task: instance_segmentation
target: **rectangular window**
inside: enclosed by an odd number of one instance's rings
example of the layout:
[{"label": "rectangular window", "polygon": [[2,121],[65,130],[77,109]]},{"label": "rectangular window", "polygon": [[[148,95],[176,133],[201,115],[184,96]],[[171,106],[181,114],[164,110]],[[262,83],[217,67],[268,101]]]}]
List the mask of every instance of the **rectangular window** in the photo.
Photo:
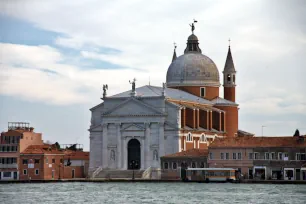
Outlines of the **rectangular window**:
[{"label": "rectangular window", "polygon": [[176,170],[177,168],[177,164],[178,163],[174,162],[172,164],[172,169]]},{"label": "rectangular window", "polygon": [[296,160],[301,160],[301,154],[300,153],[296,153]]},{"label": "rectangular window", "polygon": [[46,158],[46,164],[48,164],[48,158]]},{"label": "rectangular window", "polygon": [[289,160],[289,154],[288,153],[284,153],[284,160]]},{"label": "rectangular window", "polygon": [[273,152],[270,153],[270,158],[271,160],[275,160],[276,158],[275,157],[275,153]]},{"label": "rectangular window", "polygon": [[221,156],[221,160],[224,160],[224,153],[221,153],[220,158]]},{"label": "rectangular window", "polygon": [[254,160],[258,160],[259,158],[259,153],[258,152],[254,152]]},{"label": "rectangular window", "polygon": [[213,153],[211,151],[209,154],[209,159],[212,160],[213,158]]},{"label": "rectangular window", "polygon": [[39,164],[39,159],[35,159],[34,162],[35,164]]},{"label": "rectangular window", "polygon": [[39,175],[39,169],[35,169],[35,175]]},{"label": "rectangular window", "polygon": [[249,153],[248,156],[249,154],[249,160],[253,160],[253,153]]},{"label": "rectangular window", "polygon": [[201,97],[205,97],[205,87],[201,87],[200,90],[200,95]]},{"label": "rectangular window", "polygon": [[25,164],[23,165],[28,164],[28,160],[27,159],[23,159],[23,164]]},{"label": "rectangular window", "polygon": [[239,151],[238,156],[238,160],[241,160],[242,159],[242,155]]},{"label": "rectangular window", "polygon": [[265,160],[269,160],[269,154],[270,156],[269,152],[265,152],[265,158],[264,156]]},{"label": "rectangular window", "polygon": [[11,172],[3,172],[3,177],[11,177]]},{"label": "rectangular window", "polygon": [[53,163],[55,163],[55,159],[53,157],[52,162]]},{"label": "rectangular window", "polygon": [[226,156],[226,160],[229,160],[229,153],[226,153],[225,156]]},{"label": "rectangular window", "polygon": [[237,158],[237,157],[236,153],[233,153],[233,160],[236,160]]},{"label": "rectangular window", "polygon": [[27,175],[27,170],[25,168],[23,171],[24,176],[25,175]]},{"label": "rectangular window", "polygon": [[284,153],[280,152],[278,154],[278,160],[283,160],[283,154]]},{"label": "rectangular window", "polygon": [[301,153],[301,160],[306,160],[306,154],[305,153]]}]

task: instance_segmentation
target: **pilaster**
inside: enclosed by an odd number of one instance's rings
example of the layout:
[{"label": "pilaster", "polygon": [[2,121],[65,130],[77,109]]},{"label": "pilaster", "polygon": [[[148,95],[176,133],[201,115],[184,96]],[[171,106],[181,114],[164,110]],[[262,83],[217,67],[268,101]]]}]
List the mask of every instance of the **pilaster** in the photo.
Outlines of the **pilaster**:
[{"label": "pilaster", "polygon": [[103,131],[102,140],[102,168],[108,168],[108,150],[107,146],[108,142],[108,124],[106,123],[104,124],[102,124]]},{"label": "pilaster", "polygon": [[165,155],[164,144],[164,123],[159,123],[159,157],[161,157]]},{"label": "pilaster", "polygon": [[121,163],[122,156],[120,155],[121,151],[121,124],[119,123],[116,124],[117,132],[117,155],[116,153],[117,157],[116,155],[117,163],[117,169],[119,169],[123,166],[121,166],[122,161]]}]

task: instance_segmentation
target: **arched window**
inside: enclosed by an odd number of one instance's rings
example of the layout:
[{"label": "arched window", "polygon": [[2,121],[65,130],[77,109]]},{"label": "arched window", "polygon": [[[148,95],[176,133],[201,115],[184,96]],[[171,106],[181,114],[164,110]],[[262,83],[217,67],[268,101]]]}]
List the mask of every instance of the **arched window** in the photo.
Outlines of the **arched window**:
[{"label": "arched window", "polygon": [[233,75],[233,81],[235,84],[235,75]]},{"label": "arched window", "polygon": [[231,77],[229,73],[227,76],[227,81],[230,82],[231,81]]},{"label": "arched window", "polygon": [[192,137],[191,133],[188,133],[186,141],[187,140],[188,141],[192,141]]},{"label": "arched window", "polygon": [[168,163],[166,161],[164,164],[164,169],[168,169]]},{"label": "arched window", "polygon": [[172,167],[173,169],[177,169],[177,164],[178,163],[174,162]]},{"label": "arched window", "polygon": [[192,168],[196,168],[196,166],[195,162],[192,162]]}]

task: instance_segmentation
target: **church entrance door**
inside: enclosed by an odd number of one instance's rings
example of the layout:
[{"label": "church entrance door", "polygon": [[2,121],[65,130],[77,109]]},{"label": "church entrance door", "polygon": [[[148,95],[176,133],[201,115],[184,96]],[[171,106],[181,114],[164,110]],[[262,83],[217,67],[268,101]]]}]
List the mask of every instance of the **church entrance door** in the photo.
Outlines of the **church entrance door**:
[{"label": "church entrance door", "polygon": [[131,139],[128,143],[128,169],[140,169],[141,154],[140,147],[140,142],[136,139]]}]

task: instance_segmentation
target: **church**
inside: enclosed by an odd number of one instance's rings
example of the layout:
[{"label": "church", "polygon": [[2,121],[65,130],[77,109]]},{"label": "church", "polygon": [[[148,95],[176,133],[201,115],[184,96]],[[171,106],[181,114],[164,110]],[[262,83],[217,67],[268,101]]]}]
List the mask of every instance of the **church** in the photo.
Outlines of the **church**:
[{"label": "church", "polygon": [[160,157],[166,155],[191,149],[205,149],[215,137],[233,137],[247,132],[238,130],[238,105],[236,101],[236,70],[234,65],[230,45],[229,47],[223,71],[223,81],[224,97],[219,97],[220,81],[219,71],[213,60],[202,54],[198,38],[193,32],[194,26],[191,33],[187,40],[187,45],[183,55],[177,57],[175,48],[170,66],[167,71],[166,82],[161,86],[146,85],[141,87],[136,87],[136,80],[131,81],[131,90],[111,96],[106,95],[107,85],[103,85],[103,102],[90,109],[91,113],[90,140],[90,162],[89,171],[96,173],[105,169],[122,170],[136,169],[143,170],[150,168],[160,168]]}]

